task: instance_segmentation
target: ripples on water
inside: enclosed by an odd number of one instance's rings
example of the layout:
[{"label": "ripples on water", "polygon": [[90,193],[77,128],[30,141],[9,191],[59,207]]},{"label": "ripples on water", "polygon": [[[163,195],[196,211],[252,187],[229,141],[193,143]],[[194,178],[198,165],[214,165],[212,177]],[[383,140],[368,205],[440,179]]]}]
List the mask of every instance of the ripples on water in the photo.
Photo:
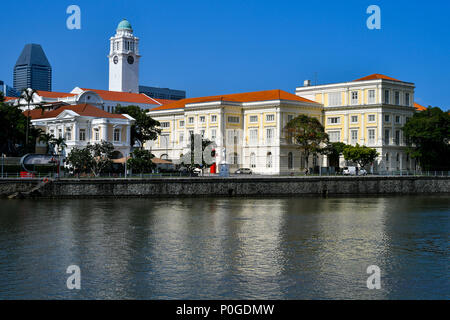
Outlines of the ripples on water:
[{"label": "ripples on water", "polygon": [[[446,197],[341,198],[276,198],[254,199],[224,198],[156,200],[152,199],[90,200],[0,201],[0,299],[62,299],[273,299],[450,299],[449,265],[449,222],[450,200]],[[81,290],[67,290],[66,285],[66,267],[73,264],[79,265],[82,273]],[[370,265],[377,265],[381,268],[382,286],[381,290],[368,290],[366,268]]]}]

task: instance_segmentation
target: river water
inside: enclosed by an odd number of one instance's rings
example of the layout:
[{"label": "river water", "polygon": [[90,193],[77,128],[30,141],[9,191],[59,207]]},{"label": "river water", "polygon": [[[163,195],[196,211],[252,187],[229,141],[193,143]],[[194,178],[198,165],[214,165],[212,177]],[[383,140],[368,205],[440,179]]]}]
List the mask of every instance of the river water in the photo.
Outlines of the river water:
[{"label": "river water", "polygon": [[[450,201],[449,196],[404,196],[400,197],[330,198],[223,198],[179,199],[11,200],[0,200],[0,299],[450,299],[449,257]],[[68,290],[66,268],[71,265],[79,266],[81,274],[81,289]],[[379,266],[381,289],[367,289],[367,268],[372,265]]]}]

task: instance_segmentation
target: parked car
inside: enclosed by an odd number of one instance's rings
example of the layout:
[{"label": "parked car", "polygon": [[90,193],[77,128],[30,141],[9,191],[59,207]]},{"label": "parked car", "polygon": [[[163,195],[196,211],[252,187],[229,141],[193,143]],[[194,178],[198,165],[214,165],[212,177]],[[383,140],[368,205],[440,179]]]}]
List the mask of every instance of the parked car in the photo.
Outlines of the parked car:
[{"label": "parked car", "polygon": [[247,168],[240,168],[234,172],[236,173],[234,174],[250,174],[251,176],[252,172],[251,169]]},{"label": "parked car", "polygon": [[342,171],[343,175],[367,175],[367,171],[363,168],[358,168],[354,166],[350,166],[348,167],[344,167]]}]

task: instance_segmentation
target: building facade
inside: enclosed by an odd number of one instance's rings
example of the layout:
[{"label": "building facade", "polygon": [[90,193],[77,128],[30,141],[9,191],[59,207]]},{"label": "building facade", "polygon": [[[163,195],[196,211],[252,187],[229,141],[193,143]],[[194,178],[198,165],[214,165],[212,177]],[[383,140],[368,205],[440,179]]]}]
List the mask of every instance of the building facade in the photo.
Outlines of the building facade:
[{"label": "building facade", "polygon": [[143,93],[152,98],[168,100],[178,100],[185,99],[186,97],[186,92],[182,90],[178,90],[166,88],[153,87],[147,86],[139,86],[139,93]]},{"label": "building facade", "polygon": [[52,68],[40,44],[26,44],[14,67],[13,79],[13,86],[16,91],[22,91],[23,89],[30,88],[37,90],[51,91],[52,87]]},{"label": "building facade", "polygon": [[[67,146],[65,150],[65,155],[69,154],[74,148],[82,148],[89,144],[99,143],[103,141],[111,142],[114,147],[114,159],[122,159],[130,154],[130,130],[131,126],[134,122],[133,118],[127,115],[109,113],[89,104],[81,104],[79,105],[72,105],[62,106],[57,109],[43,112],[37,109],[30,111],[31,122],[35,127],[40,128],[46,133],[53,135],[55,137],[63,137]],[[46,145],[42,143],[38,143],[36,153],[45,153]]]},{"label": "building facade", "polygon": [[[308,81],[305,81],[305,86],[296,88],[296,95],[310,99],[322,105],[324,113],[324,127],[330,138],[330,142],[341,142],[353,145],[357,144],[367,146],[378,150],[379,156],[372,169],[376,171],[394,171],[415,169],[415,162],[410,159],[406,152],[406,143],[401,128],[415,111],[414,104],[414,84],[378,74],[375,74],[349,82],[310,86]],[[341,166],[346,164],[342,157]]]},{"label": "building facade", "polygon": [[[226,161],[230,166],[231,171],[244,167],[251,168],[253,172],[264,174],[277,174],[298,171],[304,159],[296,146],[290,143],[286,137],[283,129],[288,121],[300,114],[305,114],[323,121],[322,104],[279,90],[266,91],[187,99],[180,100],[148,111],[148,115],[160,122],[162,132],[156,141],[149,141],[145,147],[150,150],[159,158],[175,160],[179,159],[190,150],[191,134],[199,134],[216,144],[216,165]],[[317,164],[321,161],[320,157],[311,157],[311,164]]]}]

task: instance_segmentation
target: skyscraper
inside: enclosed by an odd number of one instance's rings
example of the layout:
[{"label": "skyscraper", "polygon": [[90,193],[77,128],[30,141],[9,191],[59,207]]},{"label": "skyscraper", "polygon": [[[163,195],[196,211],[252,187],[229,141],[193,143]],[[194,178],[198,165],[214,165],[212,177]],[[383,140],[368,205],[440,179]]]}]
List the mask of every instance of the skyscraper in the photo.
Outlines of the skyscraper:
[{"label": "skyscraper", "polygon": [[40,44],[26,44],[15,65],[14,70],[14,75],[13,85],[15,90],[20,91],[25,88],[31,88],[37,90],[51,91],[52,79],[52,70],[48,60]]}]

